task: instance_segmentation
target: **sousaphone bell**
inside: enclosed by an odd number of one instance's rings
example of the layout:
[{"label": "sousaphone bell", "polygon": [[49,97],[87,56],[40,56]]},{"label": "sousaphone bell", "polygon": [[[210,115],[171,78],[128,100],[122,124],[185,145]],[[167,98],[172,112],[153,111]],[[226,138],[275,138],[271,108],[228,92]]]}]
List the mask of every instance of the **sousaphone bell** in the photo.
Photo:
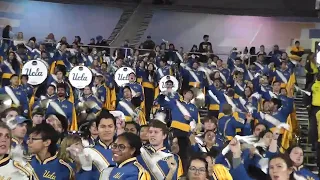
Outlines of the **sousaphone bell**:
[{"label": "sousaphone bell", "polygon": [[194,88],[191,88],[192,91],[194,95],[194,97],[191,101],[191,103],[195,104],[198,108],[201,108],[205,106],[205,95],[201,89],[193,87]]}]

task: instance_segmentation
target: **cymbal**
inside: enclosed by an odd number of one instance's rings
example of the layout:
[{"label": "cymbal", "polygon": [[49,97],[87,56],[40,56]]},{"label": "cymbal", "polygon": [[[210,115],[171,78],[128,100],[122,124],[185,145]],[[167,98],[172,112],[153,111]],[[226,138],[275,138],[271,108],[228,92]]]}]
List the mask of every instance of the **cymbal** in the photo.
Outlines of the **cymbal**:
[{"label": "cymbal", "polygon": [[205,96],[202,90],[198,88],[193,87],[193,88],[190,89],[193,91],[194,97],[191,101],[191,103],[195,104],[198,108],[201,108],[205,106]]},{"label": "cymbal", "polygon": [[84,105],[87,109],[91,109],[98,106],[98,104],[94,101],[86,101],[85,100]]},{"label": "cymbal", "polygon": [[45,109],[47,109],[49,105],[49,103],[53,100],[51,99],[44,99],[40,101],[40,108]]},{"label": "cymbal", "polygon": [[12,100],[9,95],[5,94],[0,94],[0,113],[7,109],[11,107],[12,103]]}]

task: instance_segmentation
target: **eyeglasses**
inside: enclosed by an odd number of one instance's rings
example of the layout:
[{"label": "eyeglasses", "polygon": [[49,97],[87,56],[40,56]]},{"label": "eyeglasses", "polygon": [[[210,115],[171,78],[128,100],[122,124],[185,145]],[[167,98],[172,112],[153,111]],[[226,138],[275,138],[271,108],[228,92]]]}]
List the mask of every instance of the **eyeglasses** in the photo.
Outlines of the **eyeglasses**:
[{"label": "eyeglasses", "polygon": [[190,168],[189,166],[189,171],[192,172],[201,174],[205,174],[207,172],[206,169],[207,168],[197,168],[193,166],[191,166]]},{"label": "eyeglasses", "polygon": [[123,152],[127,147],[123,144],[118,144],[115,143],[111,144],[111,149],[114,150],[118,149],[119,151]]},{"label": "eyeglasses", "polygon": [[31,142],[38,140],[44,140],[41,138],[30,137],[29,136],[28,141]]}]

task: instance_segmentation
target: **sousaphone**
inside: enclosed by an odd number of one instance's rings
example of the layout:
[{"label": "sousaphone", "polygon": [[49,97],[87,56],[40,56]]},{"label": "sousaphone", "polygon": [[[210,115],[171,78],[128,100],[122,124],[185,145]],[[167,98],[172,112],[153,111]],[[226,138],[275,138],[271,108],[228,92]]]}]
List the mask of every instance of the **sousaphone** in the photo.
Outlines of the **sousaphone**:
[{"label": "sousaphone", "polygon": [[135,71],[132,68],[128,67],[122,67],[120,68],[115,72],[114,79],[118,86],[121,87],[128,83],[129,83],[129,74],[134,73],[135,75]]}]

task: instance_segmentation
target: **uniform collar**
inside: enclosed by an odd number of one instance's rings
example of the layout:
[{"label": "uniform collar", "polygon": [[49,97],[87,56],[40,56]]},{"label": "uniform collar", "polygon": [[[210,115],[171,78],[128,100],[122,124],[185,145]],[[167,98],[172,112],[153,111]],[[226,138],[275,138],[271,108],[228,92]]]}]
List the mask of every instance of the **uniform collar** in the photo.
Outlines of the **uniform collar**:
[{"label": "uniform collar", "polygon": [[163,147],[159,149],[158,148],[157,152],[161,151],[166,150],[166,147]]},{"label": "uniform collar", "polygon": [[66,100],[66,98],[65,98],[62,100],[61,100],[58,98],[56,99],[60,102],[62,102]]},{"label": "uniform collar", "polygon": [[0,167],[4,166],[8,164],[10,160],[10,157],[7,153],[0,161]]},{"label": "uniform collar", "polygon": [[23,141],[20,143],[19,140],[15,139],[17,138],[12,138],[12,141],[16,143],[17,145],[21,145]]},{"label": "uniform collar", "polygon": [[41,164],[46,164],[50,162],[51,161],[55,160],[57,157],[57,152],[55,155],[50,157],[46,159],[42,162],[40,158],[36,155],[35,157],[37,161]]},{"label": "uniform collar", "polygon": [[105,149],[109,149],[109,146],[104,143],[100,140],[99,139],[98,144],[104,148]]},{"label": "uniform collar", "polygon": [[120,168],[126,165],[127,164],[131,163],[132,162],[136,161],[136,157],[134,157],[129,159],[128,159],[123,162],[117,166],[119,167],[117,168]]},{"label": "uniform collar", "polygon": [[295,171],[299,171],[303,168],[305,167],[302,165],[298,167],[293,166],[295,167],[293,167]]},{"label": "uniform collar", "polygon": [[185,100],[181,101],[184,102],[186,104],[190,104],[192,102],[186,102]]}]

